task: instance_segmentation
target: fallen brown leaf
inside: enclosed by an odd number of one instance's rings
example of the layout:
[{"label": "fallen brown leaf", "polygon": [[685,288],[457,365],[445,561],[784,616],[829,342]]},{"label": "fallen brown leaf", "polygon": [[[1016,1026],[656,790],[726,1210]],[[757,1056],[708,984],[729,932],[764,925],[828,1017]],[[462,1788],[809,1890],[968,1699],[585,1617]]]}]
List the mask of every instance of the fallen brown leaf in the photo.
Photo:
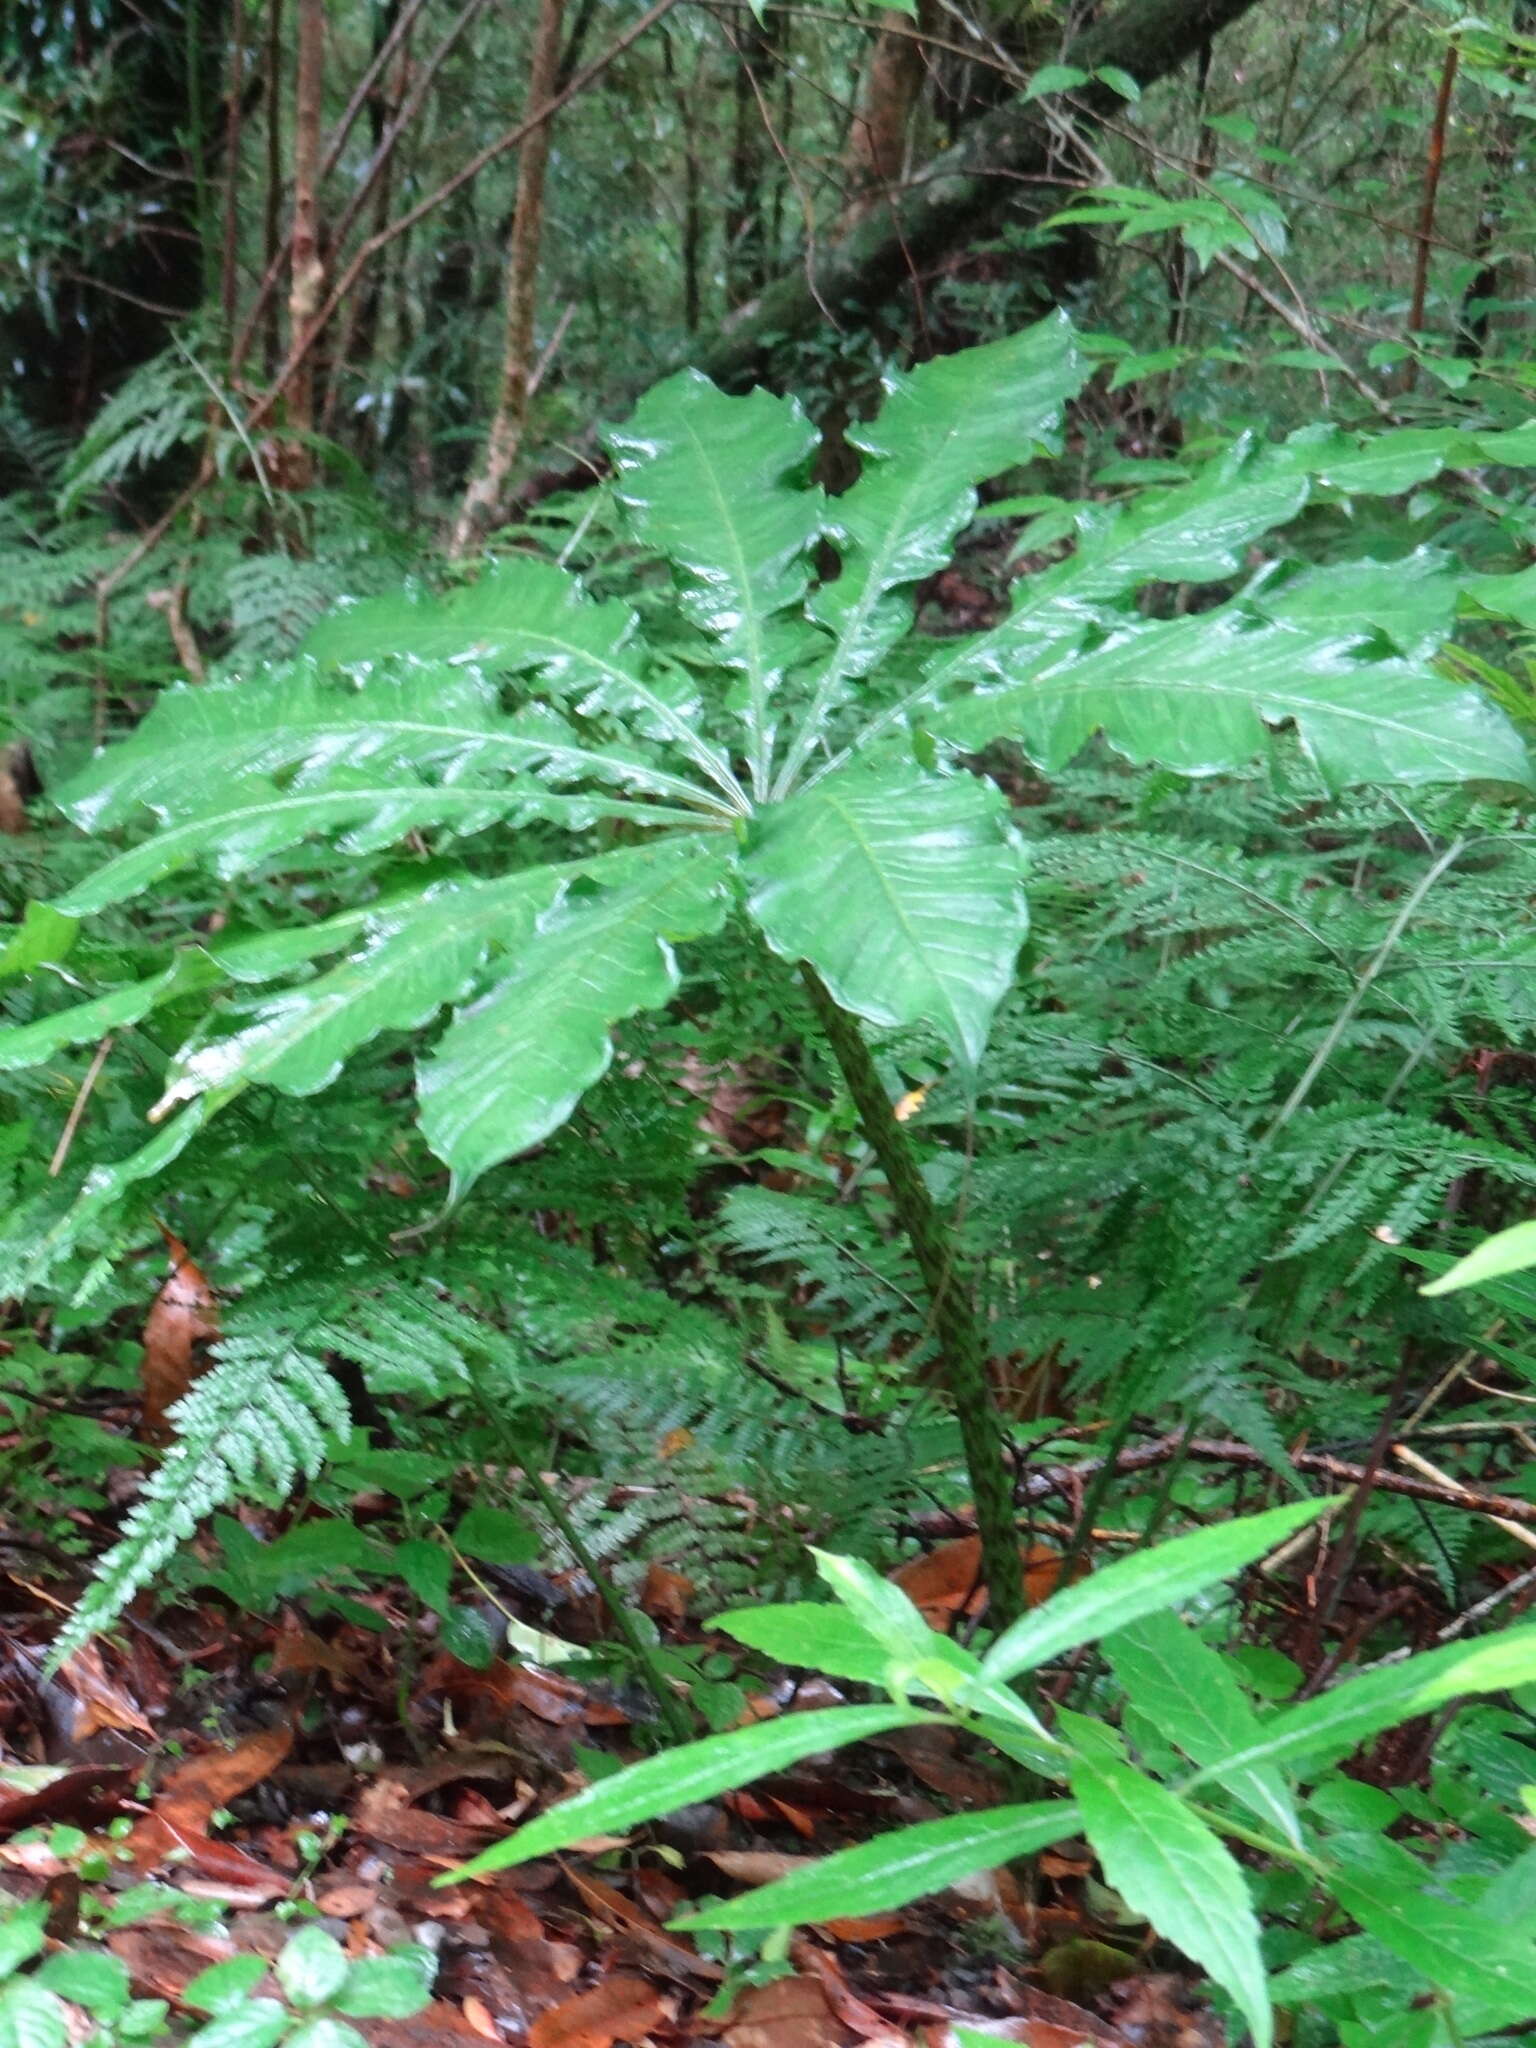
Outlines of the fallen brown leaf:
[{"label": "fallen brown leaf", "polygon": [[679,1626],[683,1623],[696,1590],[693,1581],[653,1560],[648,1568],[640,1598],[642,1610],[657,1621]]},{"label": "fallen brown leaf", "polygon": [[234,1945],[223,1937],[197,1932],[173,1922],[145,1922],[136,1927],[113,1931],[106,1936],[108,1948],[127,1966],[135,1995],[177,2000],[191,1979],[210,1965],[230,1959],[236,1952]]},{"label": "fallen brown leaf", "polygon": [[528,2033],[529,2048],[611,2048],[618,2042],[638,2043],[669,2015],[670,2007],[650,1984],[636,1977],[611,1976],[592,1989],[541,2014]]},{"label": "fallen brown leaf", "polygon": [[281,1723],[252,1733],[231,1749],[211,1748],[179,1762],[160,1783],[155,1803],[156,1810],[180,1823],[204,1824],[214,1808],[224,1807],[266,1779],[288,1755],[294,1739],[290,1724]]},{"label": "fallen brown leaf", "polygon": [[[938,1545],[934,1550],[904,1563],[889,1576],[912,1600],[931,1627],[945,1631],[957,1615],[975,1616],[985,1607],[986,1597],[981,1568],[979,1536],[967,1535]],[[1055,1589],[1060,1575],[1060,1553],[1043,1544],[1019,1545],[1025,1602],[1030,1607],[1045,1601]]]},{"label": "fallen brown leaf", "polygon": [[775,1881],[797,1870],[808,1867],[819,1859],[772,1851],[738,1851],[725,1850],[705,1852],[708,1859],[725,1874],[743,1885],[759,1885]]},{"label": "fallen brown leaf", "polygon": [[90,1644],[75,1653],[62,1667],[61,1676],[75,1695],[77,1706],[71,1739],[78,1744],[100,1730],[134,1731],[153,1737],[155,1729],[137,1702],[107,1674],[99,1646]]},{"label": "fallen brown leaf", "polygon": [[126,1766],[13,1766],[0,1771],[0,1836],[41,1823],[63,1821],[85,1826],[111,1818],[120,1808],[133,1780]]},{"label": "fallen brown leaf", "polygon": [[206,1364],[208,1348],[218,1335],[217,1302],[213,1289],[183,1243],[161,1225],[172,1271],[154,1299],[145,1323],[140,1374],[143,1434],[150,1442],[164,1438],[168,1410],[185,1395]]},{"label": "fallen brown leaf", "polygon": [[727,2048],[847,2048],[854,2036],[833,2014],[821,1983],[813,1977],[793,1976],[745,1990],[734,2004],[730,2021],[721,2032]]}]

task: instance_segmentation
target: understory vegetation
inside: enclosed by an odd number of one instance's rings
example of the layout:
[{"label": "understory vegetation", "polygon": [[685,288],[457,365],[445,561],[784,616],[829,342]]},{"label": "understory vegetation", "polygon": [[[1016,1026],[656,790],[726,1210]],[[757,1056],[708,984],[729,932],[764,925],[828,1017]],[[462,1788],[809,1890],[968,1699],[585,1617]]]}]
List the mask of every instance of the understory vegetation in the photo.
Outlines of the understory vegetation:
[{"label": "understory vegetation", "polygon": [[1533,13],[1258,0],[935,8],[73,0],[0,27],[0,1330],[0,2047],[338,2048],[428,2042],[938,2048],[972,2042],[1436,2048],[1533,2039],[1536,2017],[1536,1175],[1536,377],[1528,322]]}]

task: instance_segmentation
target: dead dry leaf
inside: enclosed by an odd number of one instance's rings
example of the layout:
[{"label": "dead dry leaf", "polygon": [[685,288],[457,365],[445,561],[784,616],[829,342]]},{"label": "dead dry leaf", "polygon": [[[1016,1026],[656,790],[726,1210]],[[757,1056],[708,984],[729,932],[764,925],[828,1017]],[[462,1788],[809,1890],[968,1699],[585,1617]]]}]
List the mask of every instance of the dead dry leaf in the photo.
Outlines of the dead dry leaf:
[{"label": "dead dry leaf", "polygon": [[650,1984],[639,1978],[618,1975],[607,1978],[595,1987],[542,2013],[528,2032],[529,2048],[613,2048],[617,2042],[638,2043],[671,2014],[669,2005]]},{"label": "dead dry leaf", "polygon": [[72,1734],[73,1742],[80,1743],[99,1730],[133,1731],[153,1737],[156,1731],[138,1703],[107,1673],[99,1646],[90,1643],[70,1657],[61,1669],[61,1677],[76,1696],[77,1708]]},{"label": "dead dry leaf", "polygon": [[167,1411],[185,1395],[206,1364],[209,1347],[218,1336],[217,1297],[183,1242],[161,1225],[172,1269],[152,1303],[144,1328],[141,1366],[142,1430],[146,1440],[160,1441],[165,1437]]},{"label": "dead dry leaf", "polygon": [[736,2000],[729,2023],[721,2031],[728,2048],[847,2048],[854,2035],[834,2016],[821,1983],[815,1977],[793,1976],[748,1989]]},{"label": "dead dry leaf", "polygon": [[[981,1565],[979,1536],[969,1534],[938,1545],[934,1550],[904,1563],[889,1576],[912,1600],[931,1627],[945,1632],[960,1613],[972,1618],[984,1609],[986,1597]],[[1060,1575],[1061,1555],[1048,1545],[1020,1543],[1020,1554],[1025,1602],[1030,1607],[1040,1604],[1054,1591]]]},{"label": "dead dry leaf", "polygon": [[642,1610],[657,1621],[679,1626],[683,1623],[696,1590],[693,1581],[653,1560],[648,1567],[640,1598]]},{"label": "dead dry leaf", "polygon": [[207,1816],[216,1808],[224,1807],[263,1781],[285,1760],[293,1744],[293,1728],[286,1721],[246,1736],[231,1749],[210,1748],[178,1763],[166,1776],[157,1790],[156,1810],[183,1823],[206,1825]]}]

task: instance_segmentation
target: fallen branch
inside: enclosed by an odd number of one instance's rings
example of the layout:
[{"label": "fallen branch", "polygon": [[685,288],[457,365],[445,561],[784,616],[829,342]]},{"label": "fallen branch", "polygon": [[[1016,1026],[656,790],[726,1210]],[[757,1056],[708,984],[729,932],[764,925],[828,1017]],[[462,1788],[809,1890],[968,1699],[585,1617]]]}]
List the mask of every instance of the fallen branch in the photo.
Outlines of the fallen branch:
[{"label": "fallen branch", "polygon": [[[1272,1462],[1251,1446],[1236,1440],[1187,1438],[1180,1431],[1125,1450],[1112,1459],[1100,1458],[1027,1470],[1017,1481],[1014,1494],[1016,1506],[1056,1496],[1072,1499],[1088,1481],[1107,1468],[1121,1474],[1157,1468],[1182,1455],[1199,1461],[1243,1469],[1273,1471]],[[1495,1517],[1529,1528],[1536,1528],[1536,1503],[1474,1489],[1448,1478],[1438,1481],[1408,1473],[1369,1472],[1365,1466],[1321,1452],[1294,1452],[1290,1461],[1294,1471],[1324,1479],[1342,1488],[1358,1488],[1370,1476],[1375,1492],[1401,1496]],[[975,1525],[970,1508],[933,1510],[912,1518],[909,1526],[915,1534],[933,1536],[969,1532]]]}]

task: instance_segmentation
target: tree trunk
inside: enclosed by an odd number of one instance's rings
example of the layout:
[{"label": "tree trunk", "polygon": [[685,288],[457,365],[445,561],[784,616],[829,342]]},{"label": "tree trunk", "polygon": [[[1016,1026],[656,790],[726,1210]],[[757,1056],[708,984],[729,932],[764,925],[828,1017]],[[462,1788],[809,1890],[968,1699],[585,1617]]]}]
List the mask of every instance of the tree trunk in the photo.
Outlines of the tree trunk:
[{"label": "tree trunk", "polygon": [[927,54],[916,27],[930,27],[931,0],[925,0],[917,23],[907,14],[892,9],[882,14],[849,136],[846,164],[851,189],[843,217],[844,228],[851,228],[877,204],[882,194],[893,191],[905,174],[910,123],[926,75]]},{"label": "tree trunk", "polygon": [[[488,436],[482,472],[467,489],[450,550],[455,559],[470,551],[494,519],[524,435],[532,375],[544,186],[553,122],[546,119],[522,143],[515,205],[507,258],[506,335],[498,403]],[[531,113],[555,94],[560,66],[564,0],[541,0],[530,66],[526,108]]]},{"label": "tree trunk", "polygon": [[745,18],[735,33],[737,67],[734,84],[734,121],[725,222],[725,272],[727,303],[732,309],[752,299],[766,284],[771,258],[767,233],[768,200],[767,189],[771,144],[768,90],[783,15]]},{"label": "tree trunk", "polygon": [[[857,320],[888,300],[920,266],[968,245],[1029,187],[1021,181],[1044,177],[1059,157],[1060,145],[1038,103],[1015,97],[970,125],[957,145],[936,158],[898,199],[874,212],[852,232],[817,256],[811,276],[803,264],[773,285],[713,342],[691,356],[697,366],[727,388],[747,386],[759,376],[770,341],[801,338],[824,324],[827,312]],[[1257,0],[1130,0],[1115,14],[1071,43],[1065,60],[1088,73],[1107,65],[1124,70],[1144,88],[1173,71],[1219,31],[1248,13]],[[1113,112],[1124,103],[1111,89],[1090,83],[1074,97],[1077,110]]]},{"label": "tree trunk", "polygon": [[[298,23],[298,48],[294,140],[294,195],[289,312],[290,351],[295,348],[314,322],[323,298],[324,276],[319,237],[318,191],[323,103],[325,0],[301,0]],[[313,479],[313,453],[315,370],[313,350],[299,360],[287,392],[288,425],[296,438],[283,479],[293,489],[307,488]]]}]

